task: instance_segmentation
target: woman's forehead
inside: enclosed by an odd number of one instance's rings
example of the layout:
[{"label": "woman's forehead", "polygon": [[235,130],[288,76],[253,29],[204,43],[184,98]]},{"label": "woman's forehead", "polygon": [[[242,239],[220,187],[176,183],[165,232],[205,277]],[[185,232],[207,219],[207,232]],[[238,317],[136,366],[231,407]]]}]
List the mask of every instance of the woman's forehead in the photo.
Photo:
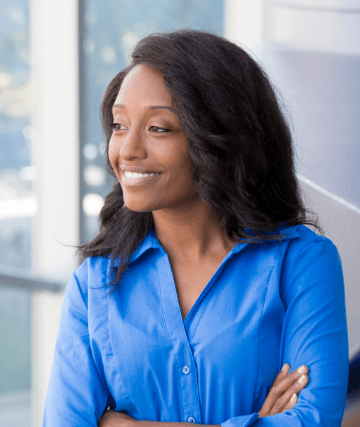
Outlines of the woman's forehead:
[{"label": "woman's forehead", "polygon": [[138,64],[126,76],[119,90],[115,103],[127,106],[127,104],[135,104],[164,105],[172,106],[172,98],[171,94],[165,85],[163,76],[159,71],[145,64]]}]

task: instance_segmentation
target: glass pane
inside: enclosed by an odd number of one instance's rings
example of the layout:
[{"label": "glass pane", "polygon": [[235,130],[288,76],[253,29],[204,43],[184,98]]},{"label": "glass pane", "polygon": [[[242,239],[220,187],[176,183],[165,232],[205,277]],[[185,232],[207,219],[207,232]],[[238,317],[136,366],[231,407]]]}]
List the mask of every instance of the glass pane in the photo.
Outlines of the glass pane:
[{"label": "glass pane", "polygon": [[0,427],[15,427],[29,426],[31,418],[31,360],[30,356],[31,318],[31,302],[29,292],[0,286],[0,340],[1,344],[0,349]]},{"label": "glass pane", "polygon": [[14,267],[31,268],[31,238],[32,218],[36,209],[36,202],[32,189],[32,181],[37,173],[31,165],[31,141],[34,136],[34,131],[30,124],[30,115],[29,30],[29,0],[3,0],[0,4],[0,75],[0,139],[1,145],[0,168],[0,264]]},{"label": "glass pane", "polygon": [[95,236],[98,230],[98,215],[105,197],[112,188],[113,180],[105,171],[104,148],[104,139],[100,125],[99,112],[101,101],[106,88],[113,77],[128,64],[129,55],[136,43],[149,33],[175,30],[179,28],[188,28],[211,31],[223,35],[223,0],[158,0],[147,3],[142,0],[134,0],[123,2],[116,0],[111,0],[101,3],[87,0],[84,7],[82,44],[83,66],[84,72],[82,84],[82,130],[82,195],[83,199],[82,226],[82,242],[88,241]]},{"label": "glass pane", "polygon": [[[0,265],[31,269],[31,241],[32,219],[36,209],[36,202],[32,189],[32,181],[36,172],[31,165],[31,141],[34,136],[34,131],[30,124],[29,21],[29,0],[2,0],[0,4],[0,143],[1,150],[0,161]],[[30,426],[31,365],[30,350],[30,293],[0,286],[0,427],[23,426]]]}]

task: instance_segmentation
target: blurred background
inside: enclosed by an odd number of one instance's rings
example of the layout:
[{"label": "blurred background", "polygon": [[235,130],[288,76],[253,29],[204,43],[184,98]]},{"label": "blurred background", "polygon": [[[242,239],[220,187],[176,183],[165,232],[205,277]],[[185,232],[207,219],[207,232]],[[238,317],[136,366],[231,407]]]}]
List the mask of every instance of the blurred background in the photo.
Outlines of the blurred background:
[{"label": "blurred background", "polygon": [[360,343],[360,170],[360,0],[152,0],[104,0],[100,3],[94,0],[0,0],[0,427],[40,427],[64,290],[70,274],[79,265],[73,246],[90,240],[97,233],[99,212],[114,180],[105,173],[104,142],[99,117],[100,104],[108,83],[129,61],[130,53],[137,42],[149,33],[185,28],[202,29],[224,36],[243,47],[261,63],[282,95],[282,103],[292,126],[296,149],[296,165],[306,205],[318,213],[325,234],[339,248],[344,270],[350,352]]}]

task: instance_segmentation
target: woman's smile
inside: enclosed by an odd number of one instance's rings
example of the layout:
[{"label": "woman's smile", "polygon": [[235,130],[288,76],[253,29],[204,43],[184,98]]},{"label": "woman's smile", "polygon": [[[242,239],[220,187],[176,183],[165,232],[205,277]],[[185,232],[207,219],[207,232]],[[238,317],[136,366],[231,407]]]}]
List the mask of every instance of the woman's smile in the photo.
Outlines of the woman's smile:
[{"label": "woman's smile", "polygon": [[121,185],[128,186],[140,186],[152,183],[160,176],[160,173],[155,173],[153,172],[149,173],[133,172],[127,171],[123,171],[121,175]]}]

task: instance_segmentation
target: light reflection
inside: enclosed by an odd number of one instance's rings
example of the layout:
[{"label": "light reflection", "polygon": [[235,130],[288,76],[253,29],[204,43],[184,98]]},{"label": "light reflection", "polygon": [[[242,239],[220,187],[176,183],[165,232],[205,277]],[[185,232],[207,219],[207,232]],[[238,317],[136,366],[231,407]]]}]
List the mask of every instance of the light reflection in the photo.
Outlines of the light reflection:
[{"label": "light reflection", "polygon": [[114,49],[113,48],[108,46],[103,48],[101,54],[102,52],[102,57],[105,63],[111,64],[115,63],[117,59],[117,55]]},{"label": "light reflection", "polygon": [[13,22],[19,25],[21,25],[25,23],[26,22],[26,18],[23,9],[20,7],[12,7],[7,10],[7,14]]},{"label": "light reflection", "polygon": [[97,147],[93,144],[86,144],[83,148],[83,154],[85,158],[89,160],[93,160],[97,157],[98,153],[98,151]]},{"label": "light reflection", "polygon": [[37,213],[38,209],[38,205],[37,201],[35,197],[25,197],[27,198],[10,199],[4,200],[0,200],[0,218],[5,218],[24,217],[33,216]]},{"label": "light reflection", "polygon": [[98,216],[101,210],[104,203],[104,199],[98,194],[93,193],[91,194],[87,194],[83,199],[83,207],[84,213],[88,216]]},{"label": "light reflection", "polygon": [[124,33],[121,39],[122,45],[125,52],[125,58],[129,60],[131,56],[131,53],[139,39],[139,37],[134,33],[129,31]]},{"label": "light reflection", "polygon": [[94,52],[95,48],[95,43],[91,40],[88,39],[83,41],[83,48],[84,52],[89,53],[90,53]]},{"label": "light reflection", "polygon": [[94,186],[101,186],[105,184],[106,179],[106,175],[104,170],[97,166],[87,166],[84,170],[84,179],[87,185]]},{"label": "light reflection", "polygon": [[31,90],[30,85],[26,84],[24,86],[16,87],[9,87],[4,90],[1,94],[0,101],[0,109],[4,111],[6,115],[14,117],[29,116],[31,111]]},{"label": "light reflection", "polygon": [[30,181],[36,179],[37,175],[37,169],[33,166],[29,166],[21,168],[19,174],[20,174],[20,178],[26,181]]},{"label": "light reflection", "polygon": [[1,72],[3,73],[0,73],[0,87],[4,88],[5,87],[10,86],[12,79],[11,80],[11,75],[5,72]]},{"label": "light reflection", "polygon": [[9,116],[15,117],[28,116],[29,114],[29,110],[28,106],[17,102],[13,102],[6,106],[5,111],[5,113]]},{"label": "light reflection", "polygon": [[23,136],[27,139],[33,139],[36,135],[36,131],[35,127],[29,125],[25,127],[24,126],[22,133],[23,131]]},{"label": "light reflection", "polygon": [[97,21],[96,16],[95,14],[91,12],[87,12],[86,14],[85,12],[84,20],[85,24],[90,25],[94,25]]}]

